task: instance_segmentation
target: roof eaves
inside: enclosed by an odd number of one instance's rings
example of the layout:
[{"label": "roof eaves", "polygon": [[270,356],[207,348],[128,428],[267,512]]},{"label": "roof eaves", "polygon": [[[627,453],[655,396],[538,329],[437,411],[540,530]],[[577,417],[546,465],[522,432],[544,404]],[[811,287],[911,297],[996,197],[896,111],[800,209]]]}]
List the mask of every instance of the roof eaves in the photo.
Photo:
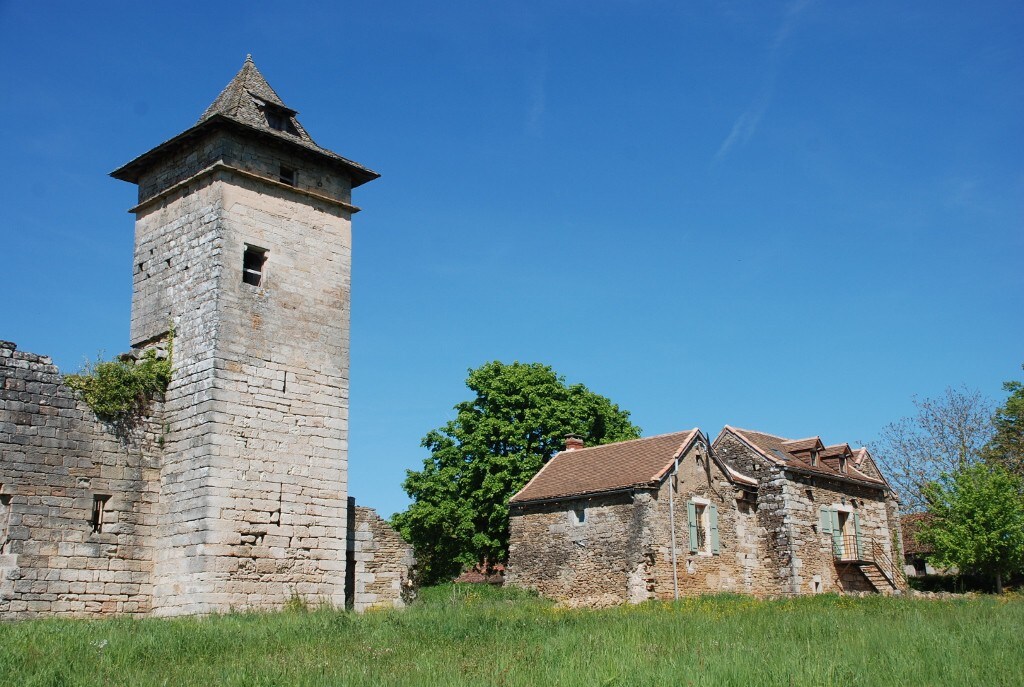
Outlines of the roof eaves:
[{"label": "roof eaves", "polygon": [[139,169],[145,161],[162,155],[172,148],[220,124],[240,128],[252,133],[292,146],[301,151],[327,158],[346,167],[352,173],[353,188],[378,178],[380,174],[360,164],[313,143],[301,142],[248,124],[240,120],[218,112],[204,119],[195,125],[138,156],[110,173],[114,178],[136,184],[139,177]]},{"label": "roof eaves", "polygon": [[695,441],[702,436],[698,427],[691,429],[689,434],[680,445],[678,449],[673,454],[667,465],[650,478],[652,482],[660,482],[667,478],[670,469],[674,467],[678,458],[682,457]]},{"label": "roof eaves", "polygon": [[509,500],[510,505],[527,505],[558,502],[583,498],[612,495],[622,493],[628,493],[639,490],[649,490],[658,488],[658,482],[643,482],[625,486],[613,488],[569,493],[530,499],[521,499],[517,500],[518,494]]}]

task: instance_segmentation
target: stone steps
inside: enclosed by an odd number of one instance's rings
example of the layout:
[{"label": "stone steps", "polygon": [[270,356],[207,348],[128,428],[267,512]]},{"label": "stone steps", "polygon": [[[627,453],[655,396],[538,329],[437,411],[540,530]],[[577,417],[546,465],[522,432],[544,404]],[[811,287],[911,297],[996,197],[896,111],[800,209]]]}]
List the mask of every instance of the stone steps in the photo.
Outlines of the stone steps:
[{"label": "stone steps", "polygon": [[876,563],[871,562],[857,564],[861,571],[878,592],[885,594],[892,593],[896,588],[883,573]]}]

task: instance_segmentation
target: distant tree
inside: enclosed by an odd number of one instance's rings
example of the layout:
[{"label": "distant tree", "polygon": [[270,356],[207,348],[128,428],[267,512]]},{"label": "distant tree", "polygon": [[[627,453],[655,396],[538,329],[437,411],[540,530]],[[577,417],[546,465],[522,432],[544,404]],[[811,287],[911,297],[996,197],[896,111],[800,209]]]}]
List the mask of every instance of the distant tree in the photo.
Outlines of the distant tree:
[{"label": "distant tree", "polygon": [[465,567],[477,564],[493,565],[507,560],[509,515],[508,502],[564,444],[565,433],[579,434],[591,445],[638,438],[641,430],[629,422],[629,413],[581,384],[568,385],[551,367],[540,364],[491,362],[470,371],[466,383],[476,396],[455,406],[457,417],[424,437],[421,444],[431,452],[421,471],[408,471],[402,486],[414,501],[406,511],[394,515],[392,522],[415,548],[422,581],[427,584],[452,578]]},{"label": "distant tree", "polygon": [[966,466],[925,486],[924,495],[932,518],[923,522],[917,536],[919,541],[932,546],[935,552],[929,558],[933,565],[944,568],[955,566],[962,572],[994,577],[997,593],[1002,593],[1004,579],[1024,569],[1024,480],[999,465],[979,463]]},{"label": "distant tree", "polygon": [[914,399],[913,403],[917,411],[916,415],[903,418],[884,427],[878,440],[871,445],[871,453],[884,466],[886,475],[900,496],[904,509],[910,511],[922,511],[926,505],[923,495],[924,487],[944,474],[952,474],[981,460],[982,451],[993,436],[991,404],[978,392],[964,388],[959,389],[947,388],[942,396],[937,398]]},{"label": "distant tree", "polygon": [[1000,464],[1019,477],[1024,478],[1024,384],[1018,381],[1008,381],[1003,384],[1003,388],[1009,395],[1005,403],[996,410],[992,418],[994,435],[983,451],[984,459],[991,463]]}]

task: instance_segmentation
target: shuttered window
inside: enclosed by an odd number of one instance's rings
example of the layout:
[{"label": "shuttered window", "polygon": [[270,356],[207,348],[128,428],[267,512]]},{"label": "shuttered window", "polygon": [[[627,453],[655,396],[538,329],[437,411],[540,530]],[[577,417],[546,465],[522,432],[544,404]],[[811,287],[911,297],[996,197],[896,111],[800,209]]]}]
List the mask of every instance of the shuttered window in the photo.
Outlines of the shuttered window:
[{"label": "shuttered window", "polygon": [[702,552],[716,554],[720,553],[720,545],[717,507],[713,504],[701,504],[690,500],[687,504],[687,511],[689,530],[689,549],[692,554]]}]

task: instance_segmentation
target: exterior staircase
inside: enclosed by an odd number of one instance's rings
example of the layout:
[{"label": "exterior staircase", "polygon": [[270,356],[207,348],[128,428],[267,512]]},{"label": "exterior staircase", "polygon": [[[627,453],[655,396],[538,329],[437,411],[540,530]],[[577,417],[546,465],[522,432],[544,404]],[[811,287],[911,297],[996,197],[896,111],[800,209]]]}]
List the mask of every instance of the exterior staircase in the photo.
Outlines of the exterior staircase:
[{"label": "exterior staircase", "polygon": [[877,592],[886,595],[897,593],[906,588],[906,581],[902,569],[895,565],[880,543],[864,537],[858,541],[848,538],[835,551],[837,565],[846,568],[857,568]]},{"label": "exterior staircase", "polygon": [[868,561],[864,562],[860,562],[856,565],[872,585],[879,593],[886,594],[890,594],[898,589],[877,563],[873,561]]}]

